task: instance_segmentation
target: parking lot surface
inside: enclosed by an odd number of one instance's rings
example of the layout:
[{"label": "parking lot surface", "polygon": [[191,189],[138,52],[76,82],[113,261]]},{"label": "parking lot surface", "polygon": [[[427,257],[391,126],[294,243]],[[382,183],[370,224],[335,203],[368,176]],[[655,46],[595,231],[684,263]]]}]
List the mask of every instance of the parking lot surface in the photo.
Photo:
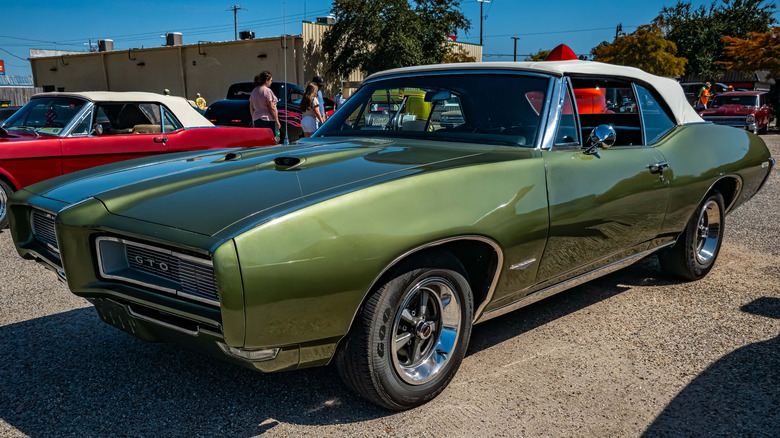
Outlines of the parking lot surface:
[{"label": "parking lot surface", "polygon": [[[701,282],[681,283],[663,278],[654,257],[518,311],[475,326],[466,358],[450,386],[437,399],[419,408],[399,414],[379,409],[349,392],[331,367],[264,375],[168,344],[147,344],[101,322],[88,302],[71,294],[53,273],[17,256],[8,231],[0,233],[0,437],[35,436],[249,436],[447,436],[780,436],[780,171],[776,168],[762,192],[727,217],[724,243],[713,271]],[[780,133],[763,136],[776,159],[780,157]]]}]

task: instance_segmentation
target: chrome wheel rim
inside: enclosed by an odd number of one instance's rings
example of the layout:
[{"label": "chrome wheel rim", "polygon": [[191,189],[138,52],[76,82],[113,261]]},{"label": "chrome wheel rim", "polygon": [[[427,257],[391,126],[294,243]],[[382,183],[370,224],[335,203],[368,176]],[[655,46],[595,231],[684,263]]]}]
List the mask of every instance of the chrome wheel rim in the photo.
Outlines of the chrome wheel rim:
[{"label": "chrome wheel rim", "polygon": [[420,281],[408,290],[396,315],[392,333],[392,358],[395,371],[404,382],[413,385],[419,385],[429,382],[437,376],[450,360],[460,335],[461,319],[461,305],[455,288],[449,280],[441,277],[429,277]]},{"label": "chrome wheel rim", "polygon": [[721,219],[720,208],[717,202],[710,200],[703,207],[700,213],[696,231],[696,259],[701,264],[706,264],[711,261],[717,250],[721,232]]},{"label": "chrome wheel rim", "polygon": [[0,187],[0,222],[1,222],[5,219],[7,211],[7,201],[8,195],[2,186],[1,184]]}]

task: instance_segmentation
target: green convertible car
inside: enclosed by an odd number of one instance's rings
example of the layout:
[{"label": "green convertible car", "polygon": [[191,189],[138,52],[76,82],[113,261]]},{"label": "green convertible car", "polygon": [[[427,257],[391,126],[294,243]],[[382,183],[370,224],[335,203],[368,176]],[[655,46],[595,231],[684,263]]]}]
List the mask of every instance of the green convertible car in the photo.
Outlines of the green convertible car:
[{"label": "green convertible car", "polygon": [[713,268],[723,238],[725,214],[756,195],[775,163],[762,139],[745,131],[703,122],[687,102],[678,83],[636,69],[582,61],[555,62],[454,64],[405,68],[374,74],[312,137],[294,145],[255,149],[228,149],[184,153],[108,165],[48,180],[16,192],[8,202],[12,234],[20,256],[38,261],[56,271],[74,293],[91,301],[103,321],[145,340],[180,342],[262,371],[289,370],[334,362],[347,385],[369,400],[391,409],[407,409],[424,403],[439,394],[453,378],[467,350],[472,326],[657,253],[663,271],[684,281],[702,278]]}]

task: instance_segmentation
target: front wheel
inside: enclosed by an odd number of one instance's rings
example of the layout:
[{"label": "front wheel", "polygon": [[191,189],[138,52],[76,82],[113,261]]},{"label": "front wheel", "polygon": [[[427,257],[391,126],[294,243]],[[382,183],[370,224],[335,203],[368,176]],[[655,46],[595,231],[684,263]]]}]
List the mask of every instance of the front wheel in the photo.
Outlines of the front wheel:
[{"label": "front wheel", "polygon": [[441,393],[453,378],[465,354],[472,328],[473,300],[470,287],[457,260],[443,252],[436,256],[419,259],[398,270],[389,281],[373,293],[364,305],[354,327],[336,357],[339,373],[347,385],[361,396],[381,406],[395,410],[409,409],[425,403]]},{"label": "front wheel", "polygon": [[703,278],[711,270],[718,255],[723,238],[725,210],[723,196],[719,193],[715,192],[705,199],[688,222],[684,231],[674,246],[659,252],[658,256],[662,270],[669,275],[685,280],[697,280]]},{"label": "front wheel", "polygon": [[4,181],[0,180],[0,231],[8,226],[8,209],[7,204],[8,198],[13,191],[13,189],[7,184]]}]

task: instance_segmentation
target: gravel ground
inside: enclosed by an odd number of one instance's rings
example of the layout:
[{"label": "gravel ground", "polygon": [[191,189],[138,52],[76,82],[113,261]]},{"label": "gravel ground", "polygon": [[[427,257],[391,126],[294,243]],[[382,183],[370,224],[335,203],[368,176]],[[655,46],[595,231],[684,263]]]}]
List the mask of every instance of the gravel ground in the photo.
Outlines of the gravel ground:
[{"label": "gravel ground", "polygon": [[[780,220],[780,175],[776,169],[763,192],[728,216],[725,241],[718,262],[708,277],[696,283],[670,282],[661,277],[654,258],[494,320],[475,326],[469,350],[458,374],[443,394],[423,407],[399,414],[378,409],[347,391],[332,367],[263,375],[172,345],[143,343],[101,322],[92,308],[55,279],[54,274],[16,256],[8,231],[0,234],[0,437],[37,436],[250,436],[265,434],[278,436],[780,436],[780,236],[776,225]],[[780,157],[780,134],[764,136],[775,157]]]}]

